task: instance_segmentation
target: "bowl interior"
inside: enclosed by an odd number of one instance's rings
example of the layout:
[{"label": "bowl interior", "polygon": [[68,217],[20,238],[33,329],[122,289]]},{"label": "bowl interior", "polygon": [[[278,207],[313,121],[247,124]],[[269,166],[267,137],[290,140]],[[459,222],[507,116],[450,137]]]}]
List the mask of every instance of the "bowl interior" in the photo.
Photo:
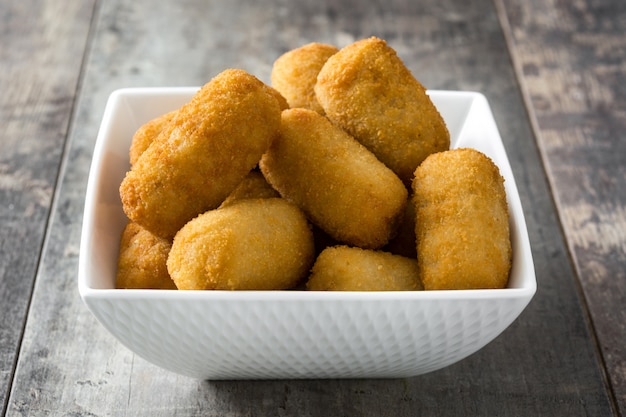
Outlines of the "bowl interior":
[{"label": "bowl interior", "polygon": [[[149,290],[115,290],[115,277],[120,235],[127,220],[123,212],[119,194],[119,186],[129,168],[129,149],[132,136],[138,127],[153,118],[180,107],[189,100],[198,88],[194,87],[177,88],[138,88],[118,90],[112,93],[107,103],[98,135],[88,182],[81,240],[78,283],[81,296],[85,297],[101,290],[130,293]],[[532,295],[537,289],[531,251],[521,204],[511,169],[496,125],[487,101],[481,93],[449,91],[429,91],[429,95],[446,121],[451,134],[451,148],[472,147],[488,155],[498,166],[504,178],[510,214],[511,235],[513,252],[513,264],[508,286],[504,291],[519,290]],[[462,295],[472,297],[495,296],[501,290],[472,290],[451,292],[433,291],[414,295],[418,297],[454,297]],[[178,293],[175,291],[159,291],[159,293]],[[282,293],[294,295],[294,291]],[[326,293],[325,297],[337,297]]]}]

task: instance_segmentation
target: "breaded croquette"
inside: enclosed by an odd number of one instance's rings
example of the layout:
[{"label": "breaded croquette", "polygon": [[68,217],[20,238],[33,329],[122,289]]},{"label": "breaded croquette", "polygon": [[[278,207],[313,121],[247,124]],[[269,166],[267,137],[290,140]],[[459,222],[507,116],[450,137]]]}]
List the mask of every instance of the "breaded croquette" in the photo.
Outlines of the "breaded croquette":
[{"label": "breaded croquette", "polygon": [[168,273],[166,264],[171,245],[167,240],[157,237],[135,223],[128,222],[122,233],[120,244],[116,280],[116,288],[125,289],[177,289]]},{"label": "breaded croquette", "polygon": [[280,197],[280,194],[275,190],[270,185],[259,171],[253,169],[223,202],[220,207],[224,207],[242,199],[265,198],[271,198]]},{"label": "breaded croquette", "polygon": [[164,128],[174,117],[177,111],[178,110],[174,110],[149,121],[140,127],[133,136],[129,152],[130,162],[131,166],[134,165],[139,158],[161,132]]},{"label": "breaded croquette", "polygon": [[282,112],[282,121],[279,134],[261,160],[259,165],[267,181],[285,198],[293,202],[305,212],[310,220],[334,239],[350,245],[374,249],[381,247],[393,236],[406,206],[408,192],[398,177],[361,144],[323,116],[309,109],[289,109]]},{"label": "breaded croquette", "polygon": [[318,256],[313,267],[312,272],[306,285],[308,290],[362,291],[411,291],[423,289],[419,276],[417,260],[381,251],[367,250],[345,246],[328,247]]},{"label": "breaded croquette", "polygon": [[120,187],[120,192],[124,211],[128,217],[158,236],[169,239],[186,223],[201,213],[219,206],[223,201],[255,166],[277,133],[280,123],[280,106],[276,97],[277,92],[253,76],[241,70],[226,70],[218,75],[198,91],[191,100],[181,108],[127,174]]},{"label": "breaded croquette", "polygon": [[445,122],[428,96],[424,87],[409,71],[393,49],[382,40],[374,37],[358,41],[343,48],[327,60],[320,72],[314,89],[318,100],[330,120],[340,126],[370,150],[402,179],[408,188],[415,169],[429,154],[449,149],[450,137]]},{"label": "breaded croquette", "polygon": [[302,211],[282,198],[244,199],[222,208],[206,212],[186,224],[176,235],[167,262],[168,271],[179,289],[189,289],[207,290],[211,289],[234,290],[276,290],[292,288],[307,275],[314,258],[314,246],[312,233]]},{"label": "breaded croquette", "polygon": [[271,83],[286,99],[291,108],[306,108],[324,115],[324,112],[315,95],[314,88],[319,72],[329,57],[335,54],[339,49],[332,45],[314,42],[289,51],[280,56],[273,64],[271,75]]},{"label": "breaded croquette", "polygon": [[426,290],[443,289],[469,289],[502,288],[507,284],[512,259],[508,211],[503,179],[496,165],[484,154],[474,149],[462,148],[430,155],[416,170],[413,185],[416,214],[416,238],[420,275]]}]

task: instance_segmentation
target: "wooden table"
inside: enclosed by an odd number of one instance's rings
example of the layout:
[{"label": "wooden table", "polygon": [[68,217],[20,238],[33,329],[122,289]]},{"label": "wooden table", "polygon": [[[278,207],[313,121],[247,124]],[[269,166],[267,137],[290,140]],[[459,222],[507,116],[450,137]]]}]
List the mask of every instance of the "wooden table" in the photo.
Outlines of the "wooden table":
[{"label": "wooden table", "polygon": [[[626,416],[626,195],[624,162],[626,157],[626,3],[620,0],[575,1],[537,0],[393,0],[361,2],[354,0],[254,0],[156,2],[145,0],[123,1],[7,0],[0,5],[0,397],[3,415],[147,416],[252,415],[390,415]],[[528,225],[538,282],[538,293],[522,316],[494,342],[460,363],[427,375],[401,380],[255,381],[208,382],[189,379],[164,371],[131,354],[100,326],[79,299],[76,283],[80,233],[86,183],[96,135],[108,94],[124,86],[199,86],[227,67],[241,67],[267,82],[273,60],[286,50],[314,41],[343,45],[372,34],[387,40],[421,82],[431,89],[482,91],[491,103],[516,178]]]}]

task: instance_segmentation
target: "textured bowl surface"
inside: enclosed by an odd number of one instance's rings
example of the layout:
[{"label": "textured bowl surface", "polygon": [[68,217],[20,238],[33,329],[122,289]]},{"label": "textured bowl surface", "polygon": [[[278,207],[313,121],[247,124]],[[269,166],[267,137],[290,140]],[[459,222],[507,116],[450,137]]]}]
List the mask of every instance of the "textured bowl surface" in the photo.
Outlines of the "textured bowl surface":
[{"label": "textured bowl surface", "polygon": [[523,311],[536,291],[536,279],[525,222],[512,172],[487,100],[479,92],[429,91],[430,96],[446,121],[451,134],[452,147],[473,147],[490,156],[504,175],[510,214],[513,263],[508,288],[499,290],[477,290],[405,292],[201,291],[116,290],[114,286],[120,234],[126,222],[118,192],[119,186],[129,166],[128,152],[132,135],[138,127],[152,118],[179,107],[191,98],[197,88],[171,88],[122,89],[112,93],[107,104],[95,147],[86,196],[81,242],[78,281],[79,292],[86,305],[103,325],[125,346],[148,361],[173,372],[201,379],[315,378],[388,378],[413,376],[443,368],[477,351],[503,332]]}]

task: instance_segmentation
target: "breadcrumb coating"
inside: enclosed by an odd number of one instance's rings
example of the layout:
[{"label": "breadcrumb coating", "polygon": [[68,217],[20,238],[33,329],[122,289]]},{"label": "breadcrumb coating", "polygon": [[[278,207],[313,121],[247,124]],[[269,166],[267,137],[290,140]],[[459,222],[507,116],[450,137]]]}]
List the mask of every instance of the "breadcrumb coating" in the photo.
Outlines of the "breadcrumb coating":
[{"label": "breadcrumb coating", "polygon": [[484,154],[474,149],[465,148],[452,150],[431,155],[416,169],[413,184],[416,219],[415,227],[420,274],[426,290],[443,289],[470,289],[503,288],[507,285],[512,259],[512,251],[509,230],[509,217],[503,178],[495,164]]},{"label": "breadcrumb coating", "polygon": [[176,235],[167,262],[168,271],[179,289],[214,290],[276,290],[292,288],[307,275],[313,261],[314,253],[313,235],[302,211],[292,204],[281,198],[244,199],[222,208],[206,212],[186,224]]},{"label": "breadcrumb coating", "polygon": [[356,246],[373,249],[383,246],[394,234],[406,206],[408,192],[398,177],[361,144],[323,116],[311,110],[303,109],[289,109],[283,111],[280,132],[270,148],[263,156],[260,162],[260,168],[268,182],[285,198],[293,202],[305,212],[310,220],[337,241]]},{"label": "breadcrumb coating", "polygon": [[428,96],[424,87],[409,71],[393,49],[380,39],[373,37],[348,45],[329,58],[319,73],[314,90],[317,98],[329,119],[352,135],[398,175],[408,187],[417,166],[430,154],[449,149],[450,136],[445,122]]},{"label": "breadcrumb coating", "polygon": [[127,174],[120,187],[120,193],[124,211],[128,217],[158,236],[169,239],[186,223],[201,213],[219,206],[224,200],[256,165],[273,140],[280,125],[280,106],[276,97],[276,91],[245,71],[232,69],[222,72],[200,89],[188,103],[181,108]]},{"label": "breadcrumb coating", "polygon": [[417,260],[381,251],[377,251],[345,246],[328,247],[320,254],[316,260],[307,284],[307,290],[313,290],[326,291],[330,290],[339,291],[414,291],[423,289],[419,276]]},{"label": "breadcrumb coating", "polygon": [[315,95],[314,88],[319,72],[329,57],[340,50],[332,45],[314,42],[289,51],[280,56],[273,64],[271,75],[271,83],[286,99],[291,108],[306,108],[324,115],[324,111]]},{"label": "breadcrumb coating", "polygon": [[174,110],[149,121],[140,127],[133,136],[129,152],[129,157],[131,166],[135,164],[144,151],[148,148],[169,122],[173,119],[178,110]]},{"label": "breadcrumb coating", "polygon": [[177,289],[168,273],[166,263],[171,246],[171,242],[155,236],[137,224],[129,221],[123,231],[121,236],[116,279],[116,288],[125,289]]}]

